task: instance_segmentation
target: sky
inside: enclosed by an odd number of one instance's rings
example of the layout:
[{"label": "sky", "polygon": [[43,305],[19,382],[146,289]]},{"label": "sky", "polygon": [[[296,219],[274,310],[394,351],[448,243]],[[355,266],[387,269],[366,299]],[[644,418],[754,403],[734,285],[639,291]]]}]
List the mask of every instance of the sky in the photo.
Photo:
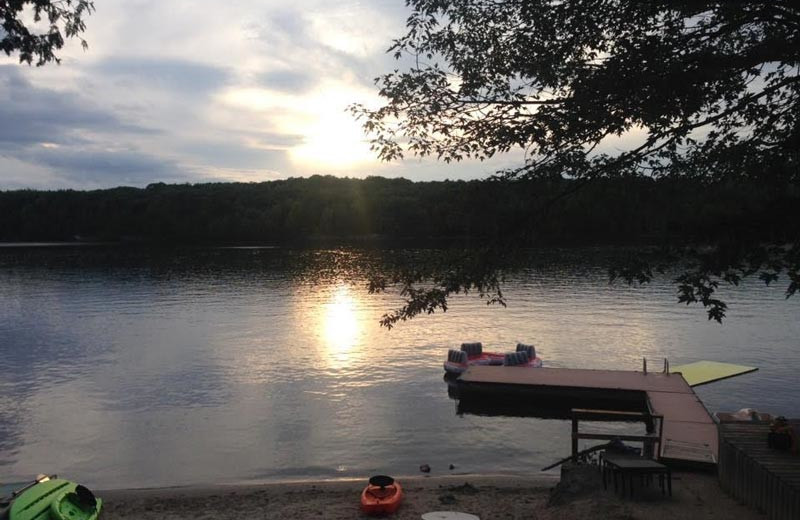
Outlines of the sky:
[{"label": "sky", "polygon": [[381,104],[373,79],[399,66],[386,51],[393,39],[402,35],[409,11],[403,0],[282,1],[272,0],[95,0],[96,11],[86,20],[88,49],[84,51],[78,41],[70,41],[61,52],[62,62],[38,67],[19,64],[16,56],[0,55],[0,189],[92,189],[119,186],[145,186],[151,182],[188,183],[223,181],[256,182],[321,174],[357,177],[376,175],[422,180],[479,178],[520,163],[521,155],[513,153],[484,162],[471,161],[448,165],[431,159],[410,158],[389,164],[378,161],[359,125],[345,109],[356,101],[375,108]]}]

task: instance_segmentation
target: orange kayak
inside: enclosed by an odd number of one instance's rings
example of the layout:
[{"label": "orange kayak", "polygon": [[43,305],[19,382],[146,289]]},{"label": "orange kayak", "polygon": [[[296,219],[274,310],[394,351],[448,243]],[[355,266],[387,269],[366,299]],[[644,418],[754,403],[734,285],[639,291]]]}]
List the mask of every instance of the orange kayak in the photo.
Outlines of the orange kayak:
[{"label": "orange kayak", "polygon": [[394,513],[399,507],[403,497],[402,486],[391,477],[383,475],[378,475],[370,478],[369,483],[363,491],[361,495],[361,508],[363,512],[373,515]]}]

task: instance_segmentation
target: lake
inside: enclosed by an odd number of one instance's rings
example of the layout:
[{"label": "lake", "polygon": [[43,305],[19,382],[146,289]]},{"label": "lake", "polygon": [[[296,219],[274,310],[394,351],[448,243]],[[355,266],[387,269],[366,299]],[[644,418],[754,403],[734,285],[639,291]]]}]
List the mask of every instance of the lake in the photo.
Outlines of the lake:
[{"label": "lake", "polygon": [[530,473],[570,453],[568,421],[459,415],[442,378],[446,351],[466,341],[482,341],[487,349],[512,350],[517,341],[534,343],[546,366],[640,370],[644,356],[657,371],[666,356],[673,365],[704,359],[754,365],[758,372],[697,388],[709,411],[749,408],[796,417],[800,415],[796,383],[800,366],[800,299],[784,299],[784,286],[766,287],[756,281],[721,291],[730,306],[725,323],[709,322],[702,307],[679,305],[668,273],[644,288],[609,284],[605,264],[614,251],[597,249],[551,250],[533,256],[538,260],[510,275],[504,287],[509,307],[488,306],[475,296],[453,298],[448,312],[418,317],[389,331],[377,324],[382,314],[401,304],[398,294],[368,295],[363,267],[372,257],[359,250],[300,250],[269,248],[182,248],[165,250],[106,247],[0,247],[0,481],[22,480],[40,472],[53,472],[98,488],[252,482],[313,478],[359,477],[375,473],[418,474],[420,464],[430,464],[434,476],[461,472]]}]

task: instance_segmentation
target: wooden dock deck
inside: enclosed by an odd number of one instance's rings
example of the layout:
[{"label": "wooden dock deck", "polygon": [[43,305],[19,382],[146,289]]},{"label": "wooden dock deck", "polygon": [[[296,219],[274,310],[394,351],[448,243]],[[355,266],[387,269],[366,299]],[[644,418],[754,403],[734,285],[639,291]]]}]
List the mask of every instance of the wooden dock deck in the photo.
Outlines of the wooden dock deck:
[{"label": "wooden dock deck", "polygon": [[[767,514],[769,519],[786,520],[795,520],[800,518],[800,456],[768,448],[767,441],[769,426],[765,423],[734,422],[724,423],[719,424],[720,457],[718,471],[720,484],[725,491],[742,502]],[[790,422],[796,431],[800,431],[800,421],[794,420]]]},{"label": "wooden dock deck", "polygon": [[629,371],[549,368],[531,369],[517,367],[471,366],[458,380],[466,396],[487,393],[491,395],[517,395],[543,398],[561,395],[571,395],[573,406],[582,399],[602,401],[604,407],[618,400],[620,409],[633,410],[638,405],[654,414],[663,416],[663,443],[660,448],[659,457],[667,461],[709,464],[716,464],[718,457],[718,435],[716,423],[681,374],[648,373]]}]

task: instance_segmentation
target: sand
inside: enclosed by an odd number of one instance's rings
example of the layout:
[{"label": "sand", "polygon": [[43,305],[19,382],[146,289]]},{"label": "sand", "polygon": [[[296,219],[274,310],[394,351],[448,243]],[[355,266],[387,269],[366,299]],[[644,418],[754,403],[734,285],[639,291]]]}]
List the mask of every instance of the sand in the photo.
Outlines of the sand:
[{"label": "sand", "polygon": [[[509,476],[487,476],[417,477],[401,479],[407,494],[401,509],[391,519],[419,519],[423,513],[442,510],[461,511],[477,515],[482,519],[584,519],[598,520],[606,518],[664,520],[709,519],[760,519],[764,517],[736,502],[721,491],[714,474],[676,473],[673,477],[673,498],[663,497],[657,487],[640,490],[633,499],[622,499],[611,490],[603,490],[595,468],[580,468],[567,471],[579,472],[580,479],[563,479],[571,485],[558,484],[558,479]],[[368,518],[359,511],[359,496],[365,480],[301,482],[238,486],[220,486],[104,491],[98,493],[105,501],[102,519],[107,520],[260,519],[325,519],[336,520]]]}]

